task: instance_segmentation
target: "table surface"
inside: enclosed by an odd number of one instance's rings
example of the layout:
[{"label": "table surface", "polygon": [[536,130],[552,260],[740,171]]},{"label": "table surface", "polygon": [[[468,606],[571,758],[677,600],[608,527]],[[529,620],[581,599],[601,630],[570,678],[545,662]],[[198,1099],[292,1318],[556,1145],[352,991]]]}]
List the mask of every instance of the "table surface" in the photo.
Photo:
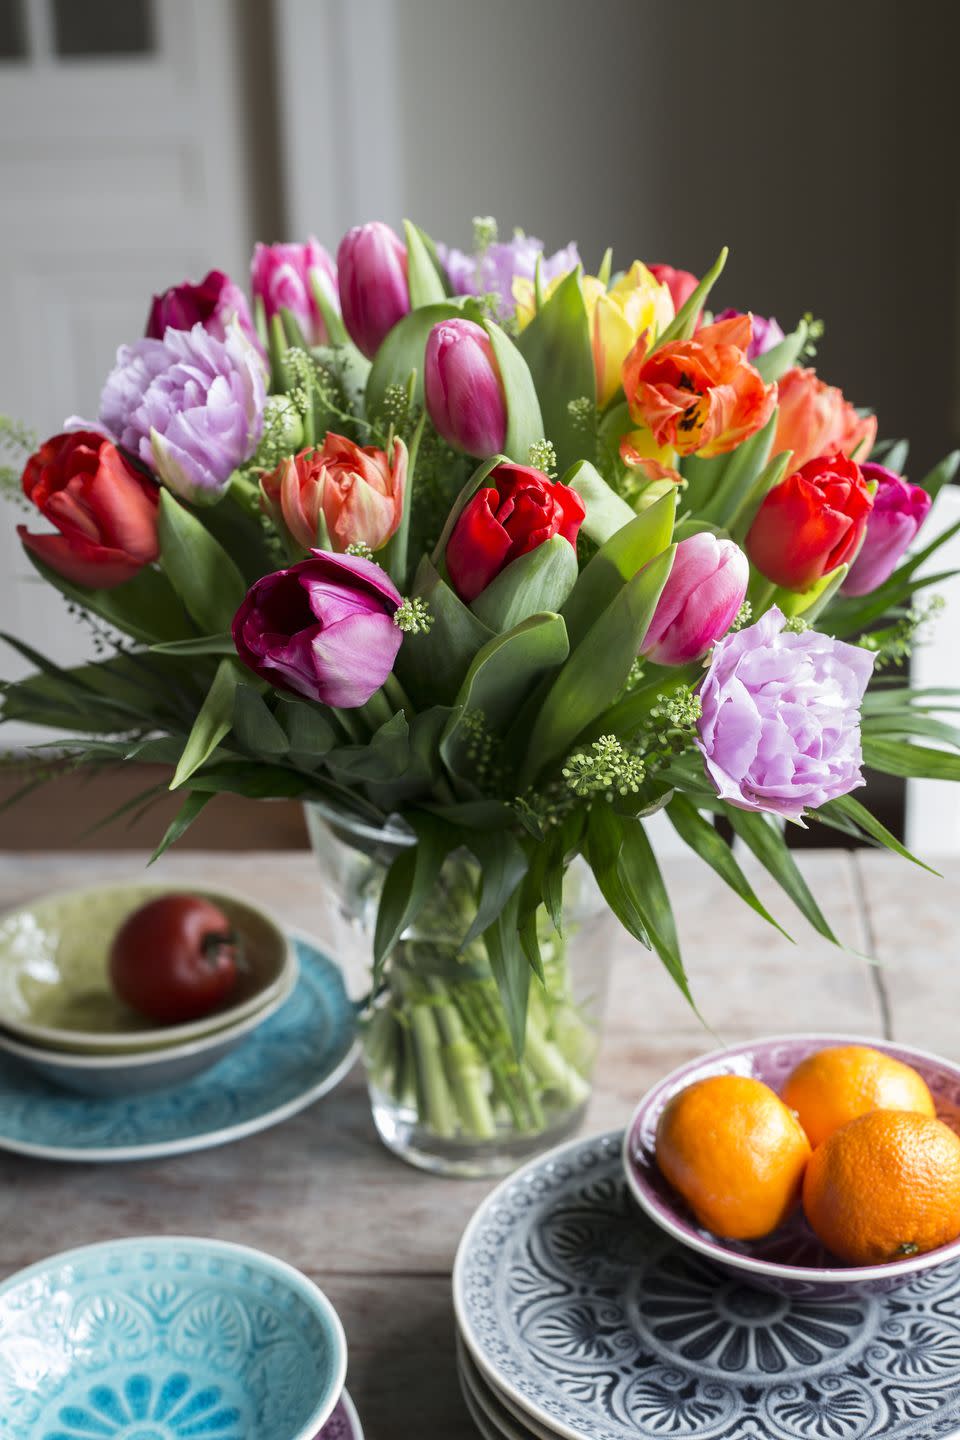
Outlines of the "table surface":
[{"label": "table surface", "polygon": [[[349,1385],[370,1440],[404,1440],[414,1434],[453,1440],[475,1437],[456,1384],[450,1274],[459,1235],[491,1183],[436,1179],[391,1158],[375,1139],[359,1066],[337,1090],[298,1117],[241,1143],[162,1161],[113,1166],[67,1166],[0,1154],[0,1276],[68,1247],[117,1237],[156,1234],[204,1234],[269,1250],[317,1280],[340,1311],[349,1343]],[[624,935],[614,953],[606,1034],[586,1128],[595,1132],[625,1124],[640,1093],[668,1069],[717,1045],[773,1032],[812,1030],[888,1036],[960,1059],[955,1006],[959,992],[954,939],[960,918],[960,860],[945,861],[942,879],[886,853],[802,852],[797,861],[848,951],[816,937],[762,872],[744,862],[759,894],[796,939],[791,944],[758,918],[695,858],[664,861],[695,996],[713,1034],[703,1027],[650,955]],[[195,852],[165,857],[151,872],[158,879],[235,888],[272,909],[280,919],[330,942],[332,921],[321,875],[312,856],[299,852],[232,854]],[[143,857],[128,853],[0,856],[0,908],[53,889],[142,875]],[[349,965],[351,990],[363,993],[357,957]]]}]

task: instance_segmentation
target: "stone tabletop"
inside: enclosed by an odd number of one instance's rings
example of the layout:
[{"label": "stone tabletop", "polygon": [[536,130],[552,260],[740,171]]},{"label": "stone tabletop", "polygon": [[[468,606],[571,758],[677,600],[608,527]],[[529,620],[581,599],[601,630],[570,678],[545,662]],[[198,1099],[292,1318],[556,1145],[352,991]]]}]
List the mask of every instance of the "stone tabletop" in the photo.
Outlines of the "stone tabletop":
[{"label": "stone tabletop", "polygon": [[[434,1179],[395,1160],[376,1141],[359,1068],[330,1096],[278,1128],[222,1148],[157,1162],[110,1166],[67,1166],[0,1154],[0,1277],[61,1249],[115,1237],[158,1234],[208,1235],[265,1249],[300,1268],[323,1286],[342,1316],[349,1344],[349,1384],[369,1440],[465,1440],[476,1436],[457,1391],[449,1275],[459,1235],[490,1183]],[[839,1031],[896,1038],[960,1059],[956,935],[960,919],[960,859],[942,863],[942,879],[885,853],[801,852],[797,861],[848,951],[817,938],[762,872],[744,863],[757,891],[795,939],[792,944],[763,923],[695,859],[664,861],[695,996],[712,1033],[705,1029],[649,954],[625,935],[615,944],[606,1036],[586,1127],[596,1131],[624,1124],[641,1092],[668,1069],[719,1044],[783,1030]],[[313,858],[302,852],[231,854],[185,852],[160,861],[150,878],[235,889],[271,909],[283,921],[331,942],[332,922],[322,877]],[[130,854],[49,854],[0,857],[0,907],[5,908],[45,891],[142,875],[143,857]],[[363,970],[354,956],[347,968],[352,993],[362,994]]]}]

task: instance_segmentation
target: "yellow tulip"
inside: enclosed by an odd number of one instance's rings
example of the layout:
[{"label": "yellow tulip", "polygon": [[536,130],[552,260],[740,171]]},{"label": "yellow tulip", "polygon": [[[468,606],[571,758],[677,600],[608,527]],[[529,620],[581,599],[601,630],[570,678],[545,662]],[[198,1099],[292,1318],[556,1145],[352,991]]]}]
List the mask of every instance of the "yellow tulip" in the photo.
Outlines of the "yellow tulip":
[{"label": "yellow tulip", "polygon": [[[674,306],[668,286],[658,282],[642,262],[636,260],[627,271],[609,288],[596,276],[583,276],[583,290],[590,329],[596,379],[597,403],[603,409],[620,387],[622,364],[640,335],[647,330],[652,340],[667,327],[674,317]],[[513,287],[517,320],[521,331],[536,313],[534,285],[530,280],[516,278]],[[549,299],[566,276],[558,276],[544,288],[544,299]]]}]

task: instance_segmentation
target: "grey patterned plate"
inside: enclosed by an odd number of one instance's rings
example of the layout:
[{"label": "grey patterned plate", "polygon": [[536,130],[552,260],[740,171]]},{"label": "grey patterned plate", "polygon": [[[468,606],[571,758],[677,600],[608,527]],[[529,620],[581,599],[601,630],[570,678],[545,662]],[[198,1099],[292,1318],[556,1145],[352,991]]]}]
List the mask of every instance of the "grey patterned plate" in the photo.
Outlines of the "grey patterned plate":
[{"label": "grey patterned plate", "polygon": [[294,937],[301,973],[296,989],[284,1005],[223,1061],[179,1087],[151,1095],[117,1099],[95,1099],[69,1094],[26,1069],[10,1057],[0,1056],[0,1149],[51,1159],[80,1162],[137,1160],[193,1151],[237,1140],[288,1119],[331,1090],[351,1068],[357,1054],[355,1010],[347,995],[340,968],[308,941]]},{"label": "grey patterned plate", "polygon": [[511,1176],[482,1204],[464,1234],[454,1270],[454,1298],[460,1332],[475,1365],[509,1411],[529,1417],[527,1428],[577,1440],[822,1440],[956,1440],[960,1435],[960,1264],[927,1271],[893,1294],[840,1302],[783,1296],[750,1288],[655,1228],[634,1205],[625,1183],[620,1155],[622,1132],[567,1144]]}]

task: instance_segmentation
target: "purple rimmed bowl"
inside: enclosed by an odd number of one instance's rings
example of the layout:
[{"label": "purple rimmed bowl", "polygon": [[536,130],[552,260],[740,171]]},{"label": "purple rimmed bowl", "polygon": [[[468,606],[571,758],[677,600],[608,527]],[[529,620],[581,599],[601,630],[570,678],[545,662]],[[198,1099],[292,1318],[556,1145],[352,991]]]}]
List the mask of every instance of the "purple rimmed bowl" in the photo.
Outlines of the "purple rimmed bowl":
[{"label": "purple rimmed bowl", "polygon": [[788,1223],[770,1235],[751,1241],[722,1240],[701,1226],[658,1168],[655,1157],[656,1131],[661,1111],[674,1094],[696,1081],[715,1075],[734,1074],[757,1078],[779,1093],[788,1075],[799,1062],[815,1051],[837,1045],[868,1045],[916,1068],[929,1086],[940,1117],[960,1134],[960,1066],[927,1052],[870,1037],[842,1034],[793,1034],[755,1040],[714,1052],[677,1068],[648,1091],[639,1104],[625,1134],[623,1154],[627,1183],[636,1201],[653,1222],[684,1245],[696,1251],[746,1283],[783,1294],[841,1300],[858,1295],[884,1293],[900,1288],[920,1273],[960,1259],[960,1239],[932,1251],[882,1265],[856,1267],[844,1265],[829,1254],[814,1235],[799,1208]]}]

